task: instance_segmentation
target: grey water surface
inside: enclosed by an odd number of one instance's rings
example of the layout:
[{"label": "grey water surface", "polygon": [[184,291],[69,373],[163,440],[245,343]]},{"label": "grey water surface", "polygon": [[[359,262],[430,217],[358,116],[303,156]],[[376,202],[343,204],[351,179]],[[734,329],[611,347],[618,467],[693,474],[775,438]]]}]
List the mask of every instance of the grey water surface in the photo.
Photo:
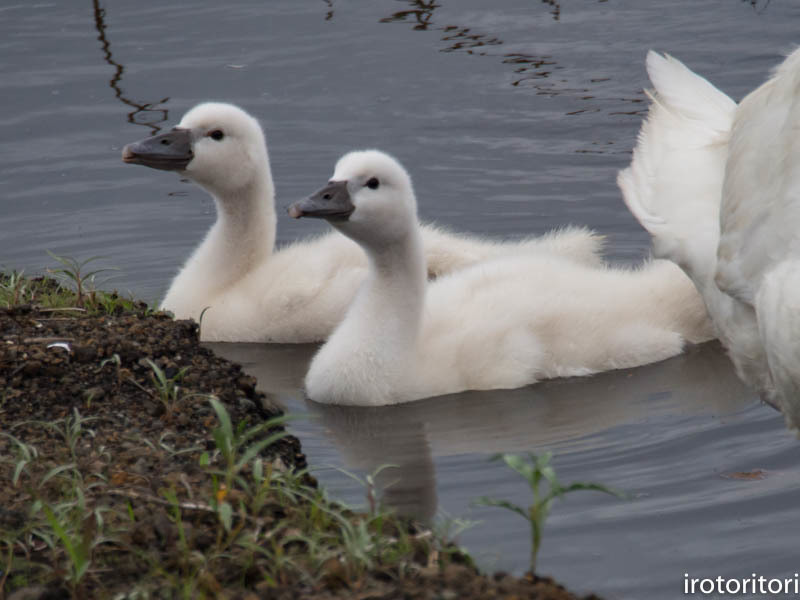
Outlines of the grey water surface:
[{"label": "grey water surface", "polygon": [[[54,264],[44,250],[81,259],[101,255],[100,264],[121,268],[111,285],[153,302],[161,297],[175,271],[214,220],[213,204],[204,192],[173,175],[121,163],[122,145],[173,125],[199,100],[233,101],[259,117],[267,133],[280,208],[327,181],[337,157],[353,148],[376,147],[395,154],[413,175],[422,217],[462,230],[511,239],[570,223],[589,225],[607,236],[610,260],[634,264],[648,255],[650,239],[626,211],[615,184],[616,172],[627,164],[646,108],[644,57],[649,47],[673,53],[737,100],[760,83],[799,39],[800,3],[793,0],[494,0],[304,0],[28,2],[6,0],[0,3],[0,265],[34,272]],[[525,503],[528,494],[518,476],[487,459],[497,452],[553,451],[561,479],[599,481],[630,493],[627,502],[594,493],[578,493],[556,504],[546,529],[539,567],[577,591],[594,591],[608,598],[670,599],[683,596],[684,573],[694,577],[792,577],[799,569],[800,448],[779,417],[738,381],[720,348],[712,343],[657,365],[589,378],[549,382],[515,391],[467,393],[372,410],[321,407],[302,399],[301,380],[314,346],[213,345],[258,375],[260,387],[295,411],[312,415],[293,424],[313,465],[342,467],[363,475],[386,463],[398,466],[383,472],[384,501],[416,516],[441,520],[443,514],[481,521],[458,536],[486,569],[525,570],[529,538],[521,517],[498,509],[471,507],[472,500],[485,494]],[[331,469],[316,473],[333,495],[358,504],[365,490],[341,472]],[[293,222],[279,209],[279,244],[325,229],[324,223]]]}]

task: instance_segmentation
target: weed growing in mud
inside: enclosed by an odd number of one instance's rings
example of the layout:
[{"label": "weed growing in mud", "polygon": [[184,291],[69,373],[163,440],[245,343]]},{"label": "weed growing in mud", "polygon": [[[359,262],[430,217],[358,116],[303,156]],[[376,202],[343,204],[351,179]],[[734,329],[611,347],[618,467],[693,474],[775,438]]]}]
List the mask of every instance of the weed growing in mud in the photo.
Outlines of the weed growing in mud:
[{"label": "weed growing in mud", "polygon": [[[1,598],[7,575],[14,572],[13,582],[23,585],[37,576],[60,579],[74,597],[82,597],[82,581],[90,569],[97,546],[115,541],[107,528],[103,515],[109,509],[95,504],[92,497],[94,488],[104,485],[103,476],[94,473],[89,482],[75,463],[64,463],[44,471],[40,467],[35,475],[28,474],[27,494],[32,500],[25,515],[17,514],[10,521],[13,526],[8,528],[8,521],[0,520],[0,542],[10,550],[2,567],[3,577],[0,583]],[[4,436],[13,442],[19,451],[11,483],[15,487],[19,486],[24,468],[42,460],[36,447],[7,434]],[[49,552],[49,559],[42,559],[43,552]],[[54,491],[57,497],[47,499]],[[62,439],[66,442],[70,439],[68,434]],[[69,432],[66,424],[62,433]],[[48,423],[33,423],[39,425],[51,425]],[[77,430],[82,425],[78,419]]]},{"label": "weed growing in mud", "polygon": [[61,269],[47,269],[55,277],[28,276],[22,271],[13,271],[0,273],[0,307],[11,309],[18,307],[35,305],[46,311],[63,311],[80,313],[117,315],[127,312],[142,311],[145,317],[156,312],[153,307],[129,297],[123,297],[115,291],[109,292],[98,290],[94,287],[94,276],[102,271],[117,270],[112,268],[98,269],[89,273],[81,272],[86,264],[95,258],[81,262],[53,255],[57,260],[62,259],[72,266]]},{"label": "weed growing in mud", "polygon": [[79,471],[75,471],[71,475],[76,478],[71,489],[74,491],[74,499],[61,502],[52,506],[40,500],[35,501],[31,509],[31,516],[35,517],[39,511],[43,512],[49,528],[39,527],[33,530],[34,535],[46,544],[54,555],[66,555],[68,568],[65,580],[72,589],[73,597],[78,595],[78,587],[92,563],[95,548],[102,544],[115,541],[104,532],[104,524],[103,513],[109,510],[104,507],[90,507],[87,503],[86,493],[97,484],[83,485]]},{"label": "weed growing in mud", "polygon": [[[56,434],[66,446],[71,462],[55,465],[36,477],[36,484],[31,483],[27,486],[34,501],[30,509],[30,516],[43,515],[51,530],[35,528],[30,531],[54,551],[59,540],[62,544],[70,560],[71,569],[68,581],[75,583],[82,577],[90,561],[90,549],[106,540],[87,534],[89,522],[84,519],[94,518],[95,522],[91,528],[93,532],[103,524],[101,508],[87,507],[86,494],[103,481],[102,475],[92,474],[93,482],[86,482],[79,466],[78,444],[85,433],[94,438],[94,430],[84,428],[85,424],[96,419],[92,417],[83,417],[77,409],[73,409],[73,415],[52,421],[32,421],[18,425],[35,425]],[[34,445],[25,443],[10,434],[2,434],[17,448],[17,457],[11,482],[16,488],[24,471],[40,459],[40,452]],[[58,503],[49,504],[42,499],[48,484],[62,493]]]},{"label": "weed growing in mud", "polygon": [[[462,548],[458,545],[458,538],[460,534],[478,525],[481,521],[476,521],[468,518],[454,517],[442,510],[432,531],[433,538],[445,544],[440,543],[436,551],[446,557],[455,553],[459,553],[471,561],[466,549]],[[441,557],[440,562],[445,562]]]},{"label": "weed growing in mud", "polygon": [[82,261],[69,257],[57,255],[47,249],[47,253],[54,259],[63,265],[63,268],[51,269],[47,271],[63,281],[70,282],[75,286],[76,300],[76,306],[80,308],[84,308],[84,291],[94,291],[94,287],[96,276],[100,273],[119,269],[112,267],[108,267],[95,269],[85,273],[85,269],[88,264],[104,258],[99,256],[94,256]]},{"label": "weed growing in mud", "polygon": [[[242,424],[234,428],[222,402],[212,397],[210,401],[220,424],[212,432],[216,447],[217,461],[206,453],[200,458],[213,478],[213,495],[209,503],[216,512],[222,527],[217,536],[218,552],[228,552],[234,546],[250,554],[248,562],[260,567],[264,582],[272,587],[297,578],[309,582],[316,582],[324,571],[333,567],[347,580],[356,580],[378,565],[393,564],[398,566],[410,561],[413,550],[411,535],[388,513],[377,511],[368,515],[359,515],[328,500],[322,490],[303,484],[304,472],[292,473],[277,463],[266,463],[259,455],[264,447],[270,445],[285,435],[284,431],[270,432],[285,422],[286,417],[280,417],[246,429]],[[293,515],[291,520],[270,525],[269,512],[277,509],[281,513]],[[391,524],[393,535],[387,538],[385,528]]]},{"label": "weed growing in mud", "polygon": [[[345,469],[339,468],[337,470],[359,483],[365,490],[367,502],[367,507],[370,515],[376,515],[380,507],[380,505],[377,494],[377,480],[381,473],[387,469],[398,468],[398,465],[390,464],[385,464],[379,466],[370,473],[366,474],[363,478]],[[382,487],[386,488],[396,482],[390,482]]]},{"label": "weed growing in mud", "polygon": [[152,372],[150,374],[152,382],[156,390],[157,397],[161,402],[168,417],[172,415],[173,411],[177,406],[179,398],[180,387],[178,384],[185,374],[189,367],[184,367],[171,377],[167,377],[164,371],[155,362],[148,358],[143,359],[150,368]]},{"label": "weed growing in mud", "polygon": [[156,441],[130,439],[125,445],[142,447],[133,456],[157,455],[180,468],[171,479],[150,479],[149,471],[138,472],[113,458],[85,425],[91,419],[77,413],[53,422],[27,421],[19,430],[49,443],[38,448],[17,431],[0,436],[9,451],[0,464],[0,485],[6,485],[17,497],[17,511],[0,512],[0,599],[26,586],[42,585],[67,592],[73,597],[158,597],[217,598],[221,590],[252,590],[263,596],[273,588],[336,589],[365,585],[376,571],[391,579],[451,561],[445,542],[374,506],[368,514],[358,513],[329,500],[304,471],[293,471],[268,453],[270,446],[287,434],[281,429],[285,416],[259,424],[234,423],[225,404],[215,397],[208,397],[211,449],[182,445],[180,433],[165,434]]},{"label": "weed growing in mud", "polygon": [[5,308],[10,309],[21,306],[36,304],[51,310],[75,307],[75,296],[72,291],[62,287],[60,283],[53,279],[38,277],[28,277],[23,272],[12,271],[0,274],[0,305]]},{"label": "weed growing in mud", "polygon": [[202,310],[199,316],[198,321],[198,325],[199,335],[202,340],[202,330],[203,320],[206,313],[211,307],[207,306],[202,309]]},{"label": "weed growing in mud", "polygon": [[[531,540],[530,573],[535,574],[538,554],[541,543],[544,526],[554,500],[562,497],[568,493],[582,490],[597,491],[624,498],[625,494],[601,484],[586,482],[574,482],[565,486],[558,481],[554,468],[549,464],[553,453],[547,452],[539,456],[529,452],[527,461],[523,457],[512,454],[497,454],[491,460],[503,460],[507,466],[514,470],[527,481],[533,495],[533,501],[526,509],[509,501],[485,496],[475,501],[477,505],[502,507],[517,513],[527,520],[531,528]],[[539,489],[543,479],[549,484],[549,489],[545,492]]]},{"label": "weed growing in mud", "polygon": [[51,421],[39,421],[33,422],[55,433],[63,439],[69,449],[70,455],[73,462],[77,462],[77,454],[76,449],[79,441],[85,433],[94,438],[95,432],[91,429],[84,429],[84,424],[96,420],[96,417],[83,417],[80,413],[77,408],[73,408],[73,416]]},{"label": "weed growing in mud", "polygon": [[190,446],[186,448],[178,448],[174,445],[169,443],[168,439],[175,436],[170,432],[161,433],[157,443],[147,439],[136,439],[137,442],[145,443],[153,452],[163,451],[170,457],[176,458],[183,454],[196,452],[202,450],[201,446]]},{"label": "weed growing in mud", "polygon": [[[239,476],[242,470],[250,465],[265,448],[286,436],[285,430],[280,430],[264,438],[256,439],[260,434],[282,425],[287,420],[287,416],[281,416],[251,427],[245,430],[246,424],[241,423],[234,429],[229,415],[223,404],[216,397],[210,396],[209,401],[219,421],[219,426],[213,430],[212,435],[218,451],[224,462],[224,470],[209,470],[215,475],[222,475],[224,479],[224,484],[229,490],[236,479],[238,484],[248,491],[251,491],[247,481]],[[256,477],[256,484],[263,485],[263,477]],[[263,470],[263,466],[259,466],[259,475]]]},{"label": "weed growing in mud", "polygon": [[24,275],[24,271],[17,272],[13,270],[0,280],[0,299],[7,308],[21,304],[21,299],[25,297],[29,280]]},{"label": "weed growing in mud", "polygon": [[38,458],[38,452],[35,446],[25,443],[8,433],[0,432],[0,436],[6,437],[13,443],[16,450],[16,459],[11,459],[0,456],[0,460],[14,465],[14,469],[11,481],[12,485],[17,486],[21,476],[28,465]]}]

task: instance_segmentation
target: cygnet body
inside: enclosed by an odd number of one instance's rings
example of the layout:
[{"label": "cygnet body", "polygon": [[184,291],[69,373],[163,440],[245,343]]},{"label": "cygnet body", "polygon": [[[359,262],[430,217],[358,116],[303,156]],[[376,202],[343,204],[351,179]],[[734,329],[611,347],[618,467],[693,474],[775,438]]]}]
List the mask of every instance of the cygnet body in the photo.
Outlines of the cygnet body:
[{"label": "cygnet body", "polygon": [[[258,121],[237,106],[221,103],[203,103],[190,110],[172,131],[127,145],[123,151],[123,161],[163,170],[175,171],[197,183],[213,196],[218,218],[171,284],[161,306],[179,318],[201,319],[201,339],[208,341],[271,342],[309,342],[325,340],[342,317],[366,273],[367,259],[356,243],[335,232],[299,241],[275,251],[275,193],[265,138]],[[555,254],[588,264],[600,264],[601,238],[584,228],[569,228],[537,238],[503,242],[456,234],[435,226],[423,226],[422,241],[429,276],[437,277],[480,261],[511,254]]]},{"label": "cygnet body", "polygon": [[711,332],[702,301],[691,283],[676,266],[664,260],[646,264],[635,270],[583,264],[554,255],[511,256],[485,261],[428,283],[426,279],[422,238],[416,215],[416,201],[409,176],[396,160],[378,151],[352,152],[341,158],[328,185],[316,194],[289,207],[291,217],[322,217],[363,247],[369,259],[369,273],[348,310],[346,317],[314,358],[305,381],[308,397],[319,402],[360,405],[385,405],[465,390],[515,388],[547,378],[582,375],[655,362],[680,353],[685,343],[709,340]]}]

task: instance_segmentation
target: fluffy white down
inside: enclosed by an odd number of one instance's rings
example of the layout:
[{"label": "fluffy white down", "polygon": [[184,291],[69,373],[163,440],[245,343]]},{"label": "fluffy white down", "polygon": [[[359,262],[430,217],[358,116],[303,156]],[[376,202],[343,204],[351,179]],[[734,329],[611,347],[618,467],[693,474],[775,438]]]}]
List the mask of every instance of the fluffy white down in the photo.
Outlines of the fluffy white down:
[{"label": "fluffy white down", "polygon": [[[219,103],[203,103],[190,110],[177,126],[194,132],[193,159],[182,174],[205,188],[214,197],[218,219],[174,279],[161,305],[179,318],[202,320],[201,339],[208,341],[271,342],[309,342],[325,340],[343,316],[366,272],[366,256],[354,242],[336,232],[300,241],[274,250],[276,224],[274,190],[265,139],[258,121],[236,106]],[[434,278],[483,260],[514,254],[555,254],[588,264],[600,264],[601,238],[585,228],[567,228],[541,237],[505,242],[454,233],[440,227],[423,226],[423,239],[429,275]],[[218,142],[206,135],[211,131],[223,130],[225,138]]]},{"label": "fluffy white down", "polygon": [[[342,323],[314,358],[305,381],[308,396],[318,402],[359,405],[384,405],[465,390],[516,388],[547,378],[582,375],[652,363],[680,353],[686,341],[698,343],[711,338],[711,328],[703,303],[689,279],[669,261],[649,262],[634,270],[582,264],[555,255],[511,256],[485,261],[426,284],[424,277],[415,199],[409,178],[398,162],[377,151],[349,153],[339,161],[331,181],[347,181],[355,209],[347,222],[331,222],[335,227],[361,244],[370,258],[370,272]],[[371,176],[382,182],[376,191],[363,186]]]},{"label": "fluffy white down", "polygon": [[800,151],[795,133],[800,121],[800,49],[789,55],[768,81],[745,97],[738,107],[730,98],[676,60],[649,52],[647,59],[648,72],[655,88],[647,121],[642,128],[631,166],[620,174],[619,182],[630,210],[652,235],[657,255],[672,259],[684,268],[702,294],[716,330],[744,381],[758,389],[764,399],[782,409],[790,427],[800,427],[800,272],[798,227],[800,223]]}]

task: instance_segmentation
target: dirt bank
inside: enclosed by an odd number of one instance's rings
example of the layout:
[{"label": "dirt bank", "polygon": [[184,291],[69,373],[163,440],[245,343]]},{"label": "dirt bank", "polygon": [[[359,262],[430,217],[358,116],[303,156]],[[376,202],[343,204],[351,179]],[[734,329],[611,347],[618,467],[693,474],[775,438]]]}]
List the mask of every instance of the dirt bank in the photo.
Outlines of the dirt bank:
[{"label": "dirt bank", "polygon": [[253,378],[199,345],[196,324],[151,311],[145,305],[106,294],[91,301],[39,302],[50,293],[68,293],[49,280],[38,280],[0,311],[0,588],[0,600],[59,598],[387,598],[517,598],[570,599],[575,597],[549,579],[480,575],[466,556],[416,525],[384,515],[358,515],[327,501],[304,470],[307,465],[297,438],[280,435],[280,422],[263,429],[257,426],[280,416],[280,411],[267,405]]}]

